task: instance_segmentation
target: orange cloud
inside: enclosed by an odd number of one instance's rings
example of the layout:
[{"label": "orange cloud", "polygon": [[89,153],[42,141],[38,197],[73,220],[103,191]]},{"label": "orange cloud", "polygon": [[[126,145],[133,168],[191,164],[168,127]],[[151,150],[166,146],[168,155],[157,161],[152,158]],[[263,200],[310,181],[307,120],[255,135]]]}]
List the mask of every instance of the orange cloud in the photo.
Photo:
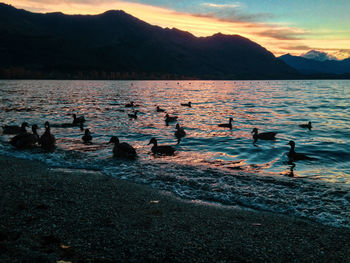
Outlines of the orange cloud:
[{"label": "orange cloud", "polygon": [[[62,1],[58,0],[9,0],[8,4],[31,11],[42,12],[62,12],[66,14],[99,14],[111,9],[118,10],[122,10],[148,23],[162,27],[177,28],[181,30],[188,31],[197,36],[208,36],[220,32],[226,34],[237,34],[248,38],[260,44],[272,52],[277,56],[287,53],[298,55],[306,52],[310,49],[323,50],[327,50],[331,53],[339,56],[339,50],[347,50],[350,45],[350,39],[311,39],[309,33],[302,29],[282,25],[263,23],[257,23],[232,19],[220,19],[211,14],[197,15],[175,11],[170,9],[119,0],[66,0]],[[343,52],[340,54],[347,54]]]}]

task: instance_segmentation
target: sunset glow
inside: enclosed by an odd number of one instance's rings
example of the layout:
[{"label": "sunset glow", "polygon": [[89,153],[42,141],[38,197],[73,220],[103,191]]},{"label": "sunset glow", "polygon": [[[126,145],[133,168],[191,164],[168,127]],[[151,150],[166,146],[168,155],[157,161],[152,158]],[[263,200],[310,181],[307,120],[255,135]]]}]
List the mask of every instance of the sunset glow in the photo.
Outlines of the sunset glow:
[{"label": "sunset glow", "polygon": [[[326,52],[342,59],[350,56],[350,36],[349,32],[330,30],[321,27],[312,31],[309,29],[298,26],[294,26],[293,23],[256,21],[243,17],[219,17],[212,13],[195,13],[188,11],[180,11],[173,9],[147,4],[125,1],[101,0],[103,1],[93,0],[84,2],[75,0],[59,1],[52,0],[43,2],[39,0],[12,0],[6,2],[18,8],[22,8],[34,12],[62,12],[66,14],[97,14],[102,13],[108,10],[122,10],[150,24],[171,28],[175,27],[181,30],[187,31],[197,36],[209,36],[219,32],[226,34],[237,34],[248,38],[256,42],[266,48],[277,56],[289,53],[295,55],[299,55],[313,49]],[[197,5],[203,8],[226,10],[227,9],[236,10],[239,6],[239,2],[229,4],[205,3],[198,3]]]}]

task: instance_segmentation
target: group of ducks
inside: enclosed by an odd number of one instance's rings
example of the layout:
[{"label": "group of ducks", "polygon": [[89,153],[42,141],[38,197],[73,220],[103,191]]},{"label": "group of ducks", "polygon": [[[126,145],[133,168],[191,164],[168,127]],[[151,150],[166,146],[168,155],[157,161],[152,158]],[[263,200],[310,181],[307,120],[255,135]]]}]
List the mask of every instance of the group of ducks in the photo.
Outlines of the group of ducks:
[{"label": "group of ducks", "polygon": [[40,137],[36,131],[40,128],[36,124],[32,125],[32,133],[26,131],[27,126],[29,128],[28,122],[23,122],[21,126],[9,126],[7,125],[3,126],[3,134],[15,134],[15,136],[10,140],[10,144],[19,149],[24,149],[33,147],[38,144],[46,151],[52,151],[55,146],[55,139],[54,135],[50,131],[50,126],[49,122],[45,122],[45,131]]},{"label": "group of ducks", "polygon": [[[25,128],[29,127],[28,122],[23,122],[21,126],[3,126],[3,134],[12,134],[16,135],[10,140],[10,144],[19,149],[24,149],[34,147],[38,144],[46,151],[53,151],[56,142],[55,137],[51,132],[49,122],[45,122],[45,131],[40,137],[37,132],[39,128],[36,124],[32,125],[32,133],[27,132]],[[124,141],[121,144],[117,136],[113,136],[108,143],[114,143],[113,151],[114,157],[133,159],[137,157],[137,153],[134,147]],[[160,155],[174,155],[175,151],[175,148],[169,145],[158,145],[157,139],[153,137],[149,142],[148,145],[153,144],[151,150],[153,154]],[[313,159],[304,154],[295,152],[295,141],[291,141],[287,144],[291,146],[288,157],[291,162],[301,160],[310,160]],[[257,128],[255,128],[251,131],[255,145],[258,139],[263,140],[275,140],[276,132],[267,132],[259,133]],[[73,113],[73,121],[70,123],[66,123],[53,126],[56,127],[79,127],[83,130],[85,119],[83,116],[78,117]],[[177,139],[179,144],[182,138],[186,136],[184,128],[177,123],[175,127],[175,132],[174,134]],[[85,143],[91,143],[92,137],[89,129],[85,129],[84,135],[82,137],[82,141]],[[178,118],[177,116],[170,116],[167,112],[164,118],[167,127],[172,122],[176,122]],[[229,118],[229,123],[218,124],[219,127],[232,129],[233,118]],[[311,121],[306,124],[301,124],[300,127],[311,130],[312,126]],[[128,108],[138,107],[133,101],[124,106]],[[130,118],[137,118],[137,110],[132,114],[128,114]],[[181,103],[181,106],[192,107],[191,101],[187,103]],[[156,108],[156,112],[165,112],[167,111],[157,106]]]},{"label": "group of ducks", "polygon": [[[3,134],[16,135],[10,139],[10,144],[18,149],[25,149],[32,148],[38,145],[46,151],[53,151],[55,147],[56,141],[55,136],[51,132],[50,124],[47,120],[44,125],[45,131],[40,137],[37,130],[39,129],[38,125],[34,124],[32,126],[32,134],[25,129],[30,127],[27,122],[22,122],[21,126],[13,125],[7,125],[3,126]],[[77,117],[76,114],[73,114],[73,121],[70,123],[65,123],[54,126],[63,128],[79,126],[82,128],[85,121],[85,119],[83,116]],[[85,129],[85,134],[82,138],[84,142],[91,141],[92,137],[89,133],[89,129]]]}]

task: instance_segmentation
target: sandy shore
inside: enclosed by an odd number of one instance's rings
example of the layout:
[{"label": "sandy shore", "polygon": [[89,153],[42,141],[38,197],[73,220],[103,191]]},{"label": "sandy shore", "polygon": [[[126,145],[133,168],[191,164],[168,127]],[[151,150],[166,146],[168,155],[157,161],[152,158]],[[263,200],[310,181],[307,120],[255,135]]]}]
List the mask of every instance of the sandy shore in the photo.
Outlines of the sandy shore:
[{"label": "sandy shore", "polygon": [[78,262],[350,262],[350,230],[334,228],[303,220],[268,213],[245,211],[237,209],[184,202],[168,194],[162,193],[149,187],[115,179],[102,174],[52,170],[42,163],[0,156],[0,262],[55,262],[59,261]]}]

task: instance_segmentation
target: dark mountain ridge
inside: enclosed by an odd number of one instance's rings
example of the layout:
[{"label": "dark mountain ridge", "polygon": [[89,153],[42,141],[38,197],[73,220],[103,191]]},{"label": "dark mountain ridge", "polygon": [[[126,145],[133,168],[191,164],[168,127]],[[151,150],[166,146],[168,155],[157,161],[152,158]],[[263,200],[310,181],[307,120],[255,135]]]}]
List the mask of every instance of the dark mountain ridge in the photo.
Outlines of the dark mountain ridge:
[{"label": "dark mountain ridge", "polygon": [[350,58],[342,60],[327,60],[321,61],[314,59],[310,59],[298,56],[294,56],[287,54],[280,57],[279,58],[302,74],[310,75],[311,74],[335,74],[339,75],[348,73],[350,75]]},{"label": "dark mountain ridge", "polygon": [[298,73],[260,45],[238,35],[224,35],[219,33],[209,37],[196,37],[190,33],[175,29],[163,28],[148,24],[122,11],[110,11],[97,15],[67,15],[60,13],[39,14],[17,9],[8,5],[0,4],[0,78],[101,78],[108,79],[135,78],[146,79],[169,78],[234,79],[270,79],[293,78],[297,77]]}]

